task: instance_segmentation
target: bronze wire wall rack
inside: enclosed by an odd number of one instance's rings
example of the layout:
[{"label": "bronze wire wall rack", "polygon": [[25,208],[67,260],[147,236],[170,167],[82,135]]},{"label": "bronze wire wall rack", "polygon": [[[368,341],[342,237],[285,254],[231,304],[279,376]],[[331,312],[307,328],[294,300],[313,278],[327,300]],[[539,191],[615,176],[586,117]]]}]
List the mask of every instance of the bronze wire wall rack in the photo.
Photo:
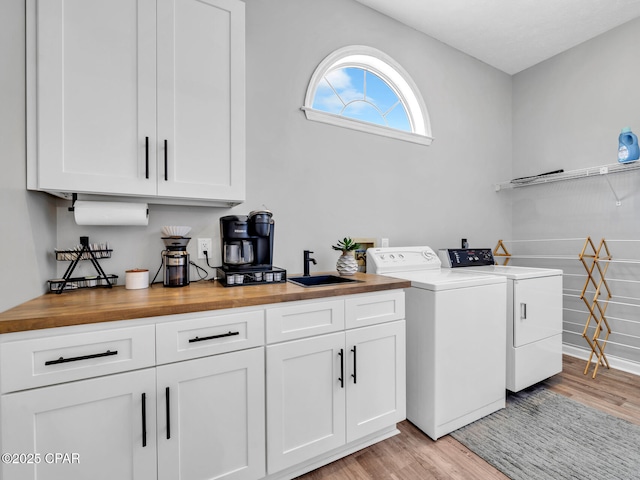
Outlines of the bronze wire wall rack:
[{"label": "bronze wire wall rack", "polygon": [[[499,240],[496,246],[493,251],[494,260],[497,257],[504,258],[502,265],[507,265],[511,259],[511,255],[504,244],[503,240]],[[498,264],[497,261],[496,259],[496,264]]]}]

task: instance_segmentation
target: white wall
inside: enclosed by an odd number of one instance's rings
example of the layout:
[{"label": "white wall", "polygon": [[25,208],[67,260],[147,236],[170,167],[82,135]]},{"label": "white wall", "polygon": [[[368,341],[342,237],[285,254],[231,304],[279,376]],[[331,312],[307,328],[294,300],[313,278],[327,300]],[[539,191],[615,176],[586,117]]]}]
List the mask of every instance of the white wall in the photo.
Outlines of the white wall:
[{"label": "white wall", "polygon": [[[293,273],[302,272],[302,250],[313,249],[318,260],[317,271],[334,270],[337,254],[329,246],[346,235],[357,237],[389,237],[392,245],[427,244],[434,247],[457,246],[461,237],[467,237],[474,246],[489,245],[510,234],[510,201],[493,193],[491,183],[510,174],[511,130],[511,77],[351,0],[247,0],[247,202],[231,210],[241,215],[264,205],[273,211],[276,224],[275,264]],[[210,264],[219,264],[219,217],[231,213],[228,209],[152,205],[149,227],[77,227],[67,209],[69,203],[40,193],[25,191],[24,28],[24,0],[2,0],[0,18],[2,71],[0,125],[3,165],[0,211],[4,273],[0,282],[0,312],[45,292],[46,280],[61,275],[67,263],[53,261],[52,249],[76,245],[80,236],[88,235],[92,241],[109,241],[114,249],[113,258],[102,262],[103,269],[124,279],[124,270],[134,267],[149,268],[154,274],[160,263],[162,225],[192,225],[192,237],[213,237],[215,254]],[[336,48],[351,44],[365,44],[380,49],[395,58],[411,75],[424,96],[430,114],[435,140],[431,148],[307,121],[300,109],[311,74],[320,61]],[[91,265],[81,265],[78,274],[91,273]]]},{"label": "white wall", "polygon": [[[513,177],[536,174],[560,168],[570,170],[617,163],[618,133],[627,125],[640,135],[640,63],[638,59],[640,40],[640,19],[637,19],[518,74],[513,77]],[[512,254],[523,253],[573,256],[574,260],[540,260],[532,263],[538,266],[557,266],[565,270],[565,325],[564,342],[586,348],[588,343],[581,337],[587,317],[584,302],[578,297],[585,281],[584,270],[577,258],[587,236],[592,236],[597,245],[601,238],[607,239],[613,259],[640,259],[640,176],[640,171],[608,176],[622,203],[619,207],[605,178],[599,177],[522,188],[497,194],[513,202],[513,239],[579,239],[548,242],[512,243]],[[640,307],[612,303],[607,311],[614,333],[606,350],[613,355],[640,362]],[[640,264],[612,264],[607,273],[615,302],[640,304]]]},{"label": "white wall", "polygon": [[[315,271],[334,270],[338,254],[329,247],[343,236],[389,238],[392,245],[427,244],[435,248],[458,245],[462,236],[476,246],[492,246],[499,237],[510,236],[510,200],[493,193],[492,183],[511,172],[511,77],[353,1],[337,0],[246,0],[247,63],[247,202],[231,210],[239,215],[264,206],[273,211],[276,224],[275,263],[293,273],[301,273],[303,249],[313,250],[318,261]],[[427,147],[308,121],[300,109],[311,74],[324,57],[337,48],[352,44],[366,44],[388,53],[406,69],[421,90],[430,114],[435,142]],[[110,240],[114,250],[113,258],[102,263],[107,272],[122,275],[126,268],[141,267],[157,271],[163,246],[160,236],[161,225],[192,225],[192,237],[205,236],[214,238],[215,257],[211,264],[219,264],[219,217],[229,213],[229,209],[151,206],[149,227],[124,227],[83,228],[76,226],[63,201],[58,209],[57,246],[75,245],[82,234],[98,241]]]}]

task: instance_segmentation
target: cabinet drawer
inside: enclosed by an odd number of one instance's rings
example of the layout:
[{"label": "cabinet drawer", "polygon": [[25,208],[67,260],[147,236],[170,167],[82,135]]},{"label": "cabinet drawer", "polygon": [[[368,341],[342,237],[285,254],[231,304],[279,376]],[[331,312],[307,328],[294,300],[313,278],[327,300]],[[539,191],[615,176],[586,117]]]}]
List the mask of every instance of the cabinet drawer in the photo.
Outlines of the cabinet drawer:
[{"label": "cabinet drawer", "polygon": [[405,312],[404,291],[399,290],[390,292],[358,295],[345,299],[346,328],[353,328],[363,326],[372,325],[405,318]]},{"label": "cabinet drawer", "polygon": [[264,309],[229,314],[219,313],[160,324],[156,325],[157,350],[157,364],[162,364],[212,355],[264,345]]},{"label": "cabinet drawer", "polygon": [[63,335],[9,342],[0,345],[0,389],[3,393],[82,379],[148,367],[155,365],[155,331],[152,325]]},{"label": "cabinet drawer", "polygon": [[300,302],[281,307],[267,308],[266,314],[267,322],[267,343],[273,343],[343,330],[345,325],[344,320],[344,300],[329,300],[325,301]]}]

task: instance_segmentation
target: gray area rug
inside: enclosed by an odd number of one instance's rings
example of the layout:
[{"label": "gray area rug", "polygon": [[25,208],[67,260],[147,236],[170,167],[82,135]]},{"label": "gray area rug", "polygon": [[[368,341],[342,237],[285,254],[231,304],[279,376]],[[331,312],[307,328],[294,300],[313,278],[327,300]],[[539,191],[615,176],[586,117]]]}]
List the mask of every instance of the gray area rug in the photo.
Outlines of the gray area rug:
[{"label": "gray area rug", "polygon": [[507,407],[451,433],[454,438],[510,478],[516,480],[561,479],[592,480],[623,480],[640,479],[640,427],[631,423],[581,404],[568,398],[542,388],[535,388],[507,396]]}]

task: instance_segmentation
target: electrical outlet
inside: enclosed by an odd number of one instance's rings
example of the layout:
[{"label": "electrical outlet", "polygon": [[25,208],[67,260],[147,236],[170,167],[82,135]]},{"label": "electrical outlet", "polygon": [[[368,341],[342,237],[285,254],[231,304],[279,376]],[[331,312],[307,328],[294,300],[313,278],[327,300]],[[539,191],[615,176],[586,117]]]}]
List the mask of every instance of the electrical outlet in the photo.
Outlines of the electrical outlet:
[{"label": "electrical outlet", "polygon": [[389,247],[389,239],[387,238],[381,238],[381,247],[384,248]]},{"label": "electrical outlet", "polygon": [[210,259],[212,256],[212,238],[198,238],[197,242],[198,250],[198,259],[204,259],[206,258],[204,254],[205,250],[207,253],[207,255]]}]

